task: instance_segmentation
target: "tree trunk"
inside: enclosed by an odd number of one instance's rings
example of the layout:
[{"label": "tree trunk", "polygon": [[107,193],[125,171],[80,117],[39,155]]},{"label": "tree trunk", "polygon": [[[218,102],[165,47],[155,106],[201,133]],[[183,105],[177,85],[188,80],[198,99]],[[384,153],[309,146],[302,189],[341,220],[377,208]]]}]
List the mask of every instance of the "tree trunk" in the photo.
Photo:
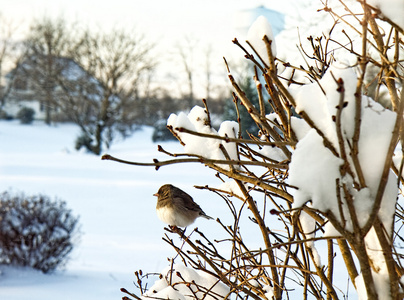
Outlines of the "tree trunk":
[{"label": "tree trunk", "polygon": [[100,124],[98,124],[96,128],[95,137],[95,144],[92,148],[92,152],[97,155],[99,155],[101,154],[102,144],[102,132],[104,128],[105,127]]}]

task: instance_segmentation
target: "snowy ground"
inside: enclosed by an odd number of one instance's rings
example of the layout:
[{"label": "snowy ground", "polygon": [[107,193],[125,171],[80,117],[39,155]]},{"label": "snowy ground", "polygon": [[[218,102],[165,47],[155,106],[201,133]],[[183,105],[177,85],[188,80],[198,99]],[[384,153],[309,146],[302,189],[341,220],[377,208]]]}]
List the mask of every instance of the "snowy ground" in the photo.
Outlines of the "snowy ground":
[{"label": "snowy ground", "polygon": [[[159,221],[155,213],[156,198],[152,196],[163,183],[171,183],[180,187],[190,193],[206,212],[214,217],[219,213],[211,193],[194,189],[192,185],[205,185],[215,180],[210,170],[197,164],[164,167],[157,171],[151,167],[135,167],[108,161],[101,161],[99,157],[74,150],[74,140],[78,133],[77,127],[73,125],[61,125],[49,127],[41,123],[33,125],[21,125],[15,121],[10,122],[0,121],[0,192],[5,190],[22,191],[28,194],[42,193],[65,200],[76,215],[80,216],[82,236],[80,241],[73,252],[65,270],[49,275],[30,270],[0,266],[0,299],[15,300],[29,299],[33,300],[60,299],[120,299],[123,295],[119,289],[123,287],[133,290],[134,271],[141,269],[148,272],[159,272],[168,265],[167,258],[174,254],[172,249],[162,241],[164,224]],[[151,142],[151,128],[145,128],[126,141],[117,142],[107,153],[125,159],[149,162],[154,158],[164,158],[157,151],[157,145]],[[202,219],[197,221],[197,227],[207,231],[215,224]],[[174,142],[161,144],[166,149],[170,151],[181,150],[181,146]]]},{"label": "snowy ground", "polygon": [[[145,272],[160,272],[169,265],[167,258],[175,255],[174,251],[161,239],[165,232],[163,223],[158,220],[155,211],[156,198],[152,196],[163,183],[171,183],[190,193],[208,215],[231,224],[226,206],[219,197],[209,192],[195,189],[192,185],[221,185],[211,170],[199,164],[185,164],[162,167],[157,171],[152,167],[137,167],[119,164],[111,161],[102,161],[99,157],[74,150],[74,141],[78,133],[77,126],[67,124],[49,127],[41,123],[30,125],[21,125],[15,121],[10,122],[0,121],[0,192],[5,190],[22,191],[28,194],[42,193],[52,197],[57,197],[66,201],[75,214],[80,216],[82,236],[64,270],[60,270],[53,274],[46,275],[33,270],[0,266],[0,300],[46,300],[50,299],[67,300],[75,299],[102,300],[120,299],[125,295],[119,291],[123,287],[137,292],[133,285],[135,280],[134,271],[141,269]],[[144,128],[128,140],[117,142],[108,153],[119,158],[136,161],[151,162],[153,158],[169,159],[157,151],[157,145],[151,142],[151,128]],[[211,237],[222,235],[216,222],[198,218],[195,225]],[[247,220],[242,227],[245,231],[244,236],[250,244],[260,245],[261,240],[255,226]],[[162,147],[171,152],[183,152],[183,148],[176,142],[161,143]],[[347,285],[347,277],[336,278],[342,288]],[[277,216],[268,216],[270,223],[275,226]],[[356,295],[350,294],[349,299],[355,299]],[[300,296],[299,289],[296,297]]]}]

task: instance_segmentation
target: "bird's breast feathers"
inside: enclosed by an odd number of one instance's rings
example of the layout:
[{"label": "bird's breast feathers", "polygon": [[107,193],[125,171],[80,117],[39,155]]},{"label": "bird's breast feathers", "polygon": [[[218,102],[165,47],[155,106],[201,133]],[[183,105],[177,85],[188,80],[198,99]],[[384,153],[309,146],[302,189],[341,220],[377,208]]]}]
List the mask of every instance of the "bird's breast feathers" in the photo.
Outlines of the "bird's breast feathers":
[{"label": "bird's breast feathers", "polygon": [[168,206],[165,206],[157,208],[157,215],[160,220],[167,224],[172,226],[185,227],[191,224],[195,220],[196,216],[192,215],[195,213],[192,213],[188,216],[187,214],[181,213],[176,210],[172,207]]}]

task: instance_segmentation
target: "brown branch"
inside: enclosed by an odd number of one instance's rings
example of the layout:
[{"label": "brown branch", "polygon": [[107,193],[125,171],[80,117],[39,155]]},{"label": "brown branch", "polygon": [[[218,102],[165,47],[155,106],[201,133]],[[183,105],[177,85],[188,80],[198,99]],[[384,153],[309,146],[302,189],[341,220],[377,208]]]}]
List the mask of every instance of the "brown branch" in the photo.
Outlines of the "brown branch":
[{"label": "brown branch", "polygon": [[393,257],[391,237],[389,237],[382,223],[378,217],[374,223],[374,228],[380,245],[382,249],[383,254],[389,275],[390,285],[390,295],[391,299],[398,299],[398,295],[399,279],[397,275],[396,269],[396,265]]},{"label": "brown branch", "polygon": [[[267,249],[266,253],[269,261],[271,265],[276,265],[275,260],[275,256],[272,250],[272,245],[270,241],[265,223],[261,216],[253,199],[249,194],[246,189],[244,185],[240,180],[236,180],[237,184],[242,192],[248,204],[249,209],[251,210],[254,216],[258,223],[265,245]],[[276,267],[271,267],[272,280],[274,281],[274,299],[279,300],[282,298],[282,291],[279,285],[279,278]]]},{"label": "brown branch", "polygon": [[343,178],[347,173],[350,174],[353,179],[355,178],[350,166],[346,152],[345,139],[342,128],[342,112],[345,107],[346,103],[344,102],[345,98],[345,89],[343,79],[341,78],[336,79],[332,73],[331,74],[338,86],[337,90],[340,95],[339,103],[337,107],[337,110],[335,118],[336,130],[339,146],[339,153],[344,163],[340,171]]},{"label": "brown branch", "polygon": [[350,278],[355,287],[356,287],[356,279],[359,274],[356,268],[355,263],[347,242],[346,239],[340,238],[337,241],[339,247],[348,272]]},{"label": "brown branch", "polygon": [[[258,111],[252,104],[245,94],[238,85],[231,74],[228,76],[236,92],[242,103],[246,108],[248,112],[254,121],[257,125],[262,127],[264,130],[268,132],[275,141],[276,142],[282,142],[281,138],[279,136],[275,130],[267,123],[266,119],[262,120]],[[291,158],[291,154],[289,150],[286,146],[282,145],[278,147],[282,150],[282,151],[289,159]]]},{"label": "brown branch", "polygon": [[312,260],[316,270],[316,274],[320,277],[321,280],[327,288],[327,295],[331,295],[331,298],[335,300],[338,300],[338,297],[334,288],[332,284],[325,274],[324,273],[323,269],[318,265],[317,264],[315,260],[312,248],[306,246],[306,248],[308,252],[311,259]]},{"label": "brown branch", "polygon": [[207,120],[207,124],[205,125],[209,125],[207,126],[212,127],[211,122],[211,120],[209,108],[208,108],[206,99],[202,99],[203,103],[205,107],[205,111],[207,115],[208,119]]},{"label": "brown branch", "polygon": [[295,146],[296,142],[289,141],[269,142],[258,140],[258,141],[250,139],[247,139],[233,138],[225,136],[225,137],[217,135],[204,133],[200,132],[196,132],[191,130],[189,130],[183,127],[176,127],[175,130],[197,136],[215,139],[222,140],[228,142],[243,143],[248,144],[252,144],[266,146],[264,145],[273,146]]},{"label": "brown branch", "polygon": [[[378,47],[374,47],[379,51],[380,57],[385,62],[387,66],[391,67],[392,65],[388,60],[386,53],[387,49],[385,46],[382,34],[380,33],[379,28],[374,17],[368,12],[370,16],[369,17],[369,23],[373,31],[373,36],[376,42],[377,46]],[[397,112],[399,112],[399,99],[398,95],[395,81],[395,77],[399,77],[396,70],[390,68],[389,72],[387,72],[385,82],[386,80],[386,86],[388,89],[390,96],[392,100],[393,109]],[[369,5],[363,5],[364,11],[369,11]]]},{"label": "brown branch", "polygon": [[260,113],[261,119],[267,118],[266,117],[266,115],[264,101],[262,91],[262,85],[259,79],[257,72],[257,68],[258,67],[254,66],[255,75],[254,76],[255,85],[257,90],[259,105],[260,109]]},{"label": "brown branch", "polygon": [[183,163],[201,163],[213,168],[214,164],[225,164],[230,166],[239,165],[239,166],[246,165],[254,165],[263,166],[271,168],[287,169],[289,165],[281,164],[273,164],[257,161],[252,161],[230,160],[220,160],[208,159],[200,156],[192,155],[188,156],[195,156],[195,158],[188,158],[160,161],[156,159],[153,159],[153,163],[134,162],[121,159],[112,156],[108,154],[104,154],[101,158],[103,160],[109,160],[125,164],[133,165],[138,166],[155,166],[157,171],[161,166]]},{"label": "brown branch", "polygon": [[364,78],[366,71],[366,67],[368,62],[367,57],[367,43],[368,21],[369,16],[366,10],[364,17],[362,21],[362,54],[359,59],[359,65],[361,70],[361,74],[357,82],[356,90],[355,95],[355,121],[354,134],[352,138],[352,148],[351,155],[355,169],[356,173],[358,177],[360,188],[366,187],[366,184],[361,166],[359,160],[359,144],[362,109],[362,89]]},{"label": "brown branch", "polygon": [[[328,256],[328,262],[327,279],[331,284],[331,286],[333,281],[334,263],[334,258],[333,241],[331,240],[327,240]],[[327,290],[327,300],[329,300],[332,298],[331,291],[329,290]]]},{"label": "brown branch", "polygon": [[[292,106],[296,108],[296,102],[292,95],[290,93],[283,85],[276,74],[275,70],[275,66],[270,59],[271,65],[269,70],[269,74],[268,72],[266,72],[274,82],[277,87],[279,90],[291,104]],[[301,111],[300,114],[303,118],[310,126],[310,127],[314,128],[319,135],[323,138],[323,142],[326,147],[336,156],[339,157],[339,155],[337,151],[333,145],[325,135],[316,125],[308,115],[305,111]],[[264,42],[265,40],[268,44],[268,41],[264,36]],[[267,52],[271,52],[270,48]]]},{"label": "brown branch", "polygon": [[375,283],[373,278],[371,264],[366,250],[366,246],[364,240],[362,236],[357,235],[357,237],[355,240],[355,244],[350,244],[355,252],[357,258],[359,262],[360,266],[361,273],[364,281],[368,299],[378,299],[378,295],[376,290]]},{"label": "brown branch", "polygon": [[[237,285],[228,279],[224,273],[198,248],[190,239],[191,238],[185,238],[184,241],[214,270],[215,274],[219,277],[222,282],[230,287],[240,290],[245,293],[249,296],[257,300],[261,300],[262,299],[250,291],[244,288]],[[181,237],[183,237],[183,232],[176,227],[172,231],[176,233]]]}]

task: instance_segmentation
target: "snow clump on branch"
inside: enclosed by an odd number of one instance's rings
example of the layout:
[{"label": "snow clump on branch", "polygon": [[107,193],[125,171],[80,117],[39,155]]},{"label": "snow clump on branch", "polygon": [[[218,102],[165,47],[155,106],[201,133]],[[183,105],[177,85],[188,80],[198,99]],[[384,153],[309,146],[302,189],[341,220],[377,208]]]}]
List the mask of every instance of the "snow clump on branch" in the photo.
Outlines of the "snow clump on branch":
[{"label": "snow clump on branch", "polygon": [[[324,144],[324,140],[315,129],[311,129],[299,142],[293,155],[290,167],[290,184],[297,187],[294,198],[294,207],[300,207],[311,201],[312,207],[324,212],[332,211],[341,222],[342,216],[335,212],[340,211],[339,203],[342,199],[337,199],[336,186],[337,178],[340,182],[353,181],[349,176],[341,177],[340,169],[343,163],[342,159],[334,155]],[[344,68],[340,66],[333,66],[319,82],[304,86],[295,91],[297,113],[305,111],[325,137],[330,140],[335,149],[339,149],[335,117],[337,110],[341,109],[341,128],[345,143],[346,153],[350,153],[355,126],[355,95],[356,75],[352,69]],[[363,173],[367,188],[355,192],[355,205],[361,227],[365,224],[371,211],[381,177],[396,118],[396,113],[385,109],[379,104],[368,97],[362,95],[361,104],[361,119],[358,157]],[[392,217],[394,213],[397,191],[394,175],[391,174],[385,191],[379,216],[387,229],[391,228]],[[343,82],[344,94],[344,109],[338,107],[341,95],[337,90],[338,86],[336,82],[340,77]],[[351,226],[349,219],[346,226]],[[350,213],[344,213],[345,218]]]},{"label": "snow clump on branch", "polygon": [[181,265],[175,264],[172,268],[168,267],[164,269],[160,280],[156,281],[152,287],[147,292],[143,294],[143,299],[178,299],[182,300],[195,299],[204,299],[206,300],[221,299],[225,298],[231,290],[217,278],[205,272],[192,269]]},{"label": "snow clump on branch", "polygon": [[[175,114],[171,114],[167,121],[167,125],[172,127],[183,143],[185,144],[184,149],[186,153],[193,155],[198,155],[208,159],[217,160],[225,160],[226,158],[221,148],[223,147],[231,160],[237,160],[237,150],[235,142],[227,142],[227,141],[214,138],[216,136],[234,138],[238,138],[238,123],[234,121],[223,121],[218,131],[212,128],[208,120],[208,115],[202,107],[196,106],[187,114],[181,111],[178,115]],[[196,135],[199,133],[213,135],[212,139]],[[197,134],[192,134],[185,132],[181,132],[181,128],[194,132]],[[228,169],[228,166],[220,165],[224,168]]]},{"label": "snow clump on branch", "polygon": [[272,41],[271,46],[272,55],[275,57],[277,53],[276,49],[276,45],[274,37],[271,26],[267,19],[263,16],[259,16],[256,20],[251,26],[248,32],[247,36],[247,40],[258,54],[265,64],[268,66],[270,65],[269,60],[268,51],[265,43],[263,40],[264,36],[267,36],[268,40]]}]

